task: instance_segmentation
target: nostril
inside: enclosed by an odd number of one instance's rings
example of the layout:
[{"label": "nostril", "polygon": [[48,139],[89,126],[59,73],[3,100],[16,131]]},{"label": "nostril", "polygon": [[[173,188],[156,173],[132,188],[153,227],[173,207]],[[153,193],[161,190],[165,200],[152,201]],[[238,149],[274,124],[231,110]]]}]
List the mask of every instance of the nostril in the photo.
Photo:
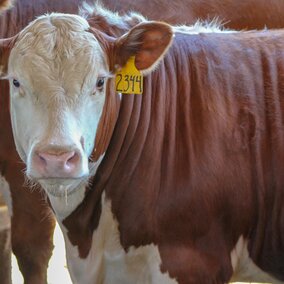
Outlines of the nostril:
[{"label": "nostril", "polygon": [[40,160],[39,161],[45,165],[46,165],[47,162],[43,155],[40,154],[42,153],[36,153],[36,157]]},{"label": "nostril", "polygon": [[51,166],[51,165],[56,166],[73,165],[77,162],[79,161],[79,154],[74,151],[66,152],[61,152],[63,151],[59,152],[40,152],[36,153],[37,159],[42,165]]},{"label": "nostril", "polygon": [[67,160],[66,162],[67,166],[69,163],[69,165],[71,164],[75,164],[79,161],[79,157],[78,153],[74,152],[73,152]]},{"label": "nostril", "polygon": [[50,147],[49,149],[39,150],[34,151],[31,163],[31,167],[35,173],[39,176],[44,177],[62,178],[75,177],[80,174],[83,169],[82,166],[83,160],[79,149],[73,149],[60,147]]}]

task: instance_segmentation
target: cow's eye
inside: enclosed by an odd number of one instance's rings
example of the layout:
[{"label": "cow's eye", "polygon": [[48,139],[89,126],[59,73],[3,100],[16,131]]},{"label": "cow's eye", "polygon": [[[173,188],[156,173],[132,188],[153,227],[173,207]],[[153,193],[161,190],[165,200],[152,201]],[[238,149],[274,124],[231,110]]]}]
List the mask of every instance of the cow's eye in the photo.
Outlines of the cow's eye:
[{"label": "cow's eye", "polygon": [[103,89],[105,81],[105,78],[103,77],[99,77],[97,80],[96,86],[97,90],[101,91]]},{"label": "cow's eye", "polygon": [[17,88],[21,87],[20,86],[20,84],[18,80],[14,79],[13,80],[13,85]]}]

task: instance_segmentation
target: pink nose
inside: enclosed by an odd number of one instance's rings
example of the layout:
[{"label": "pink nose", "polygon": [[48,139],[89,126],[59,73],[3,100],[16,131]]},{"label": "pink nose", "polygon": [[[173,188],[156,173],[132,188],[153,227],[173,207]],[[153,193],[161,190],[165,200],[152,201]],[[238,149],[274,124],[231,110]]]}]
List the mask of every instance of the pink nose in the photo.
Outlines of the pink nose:
[{"label": "pink nose", "polygon": [[33,159],[33,167],[36,171],[40,177],[49,178],[75,178],[77,174],[80,167],[80,157],[78,153],[74,151],[66,151],[68,152],[60,151],[44,151],[42,152],[38,152],[34,154]]}]

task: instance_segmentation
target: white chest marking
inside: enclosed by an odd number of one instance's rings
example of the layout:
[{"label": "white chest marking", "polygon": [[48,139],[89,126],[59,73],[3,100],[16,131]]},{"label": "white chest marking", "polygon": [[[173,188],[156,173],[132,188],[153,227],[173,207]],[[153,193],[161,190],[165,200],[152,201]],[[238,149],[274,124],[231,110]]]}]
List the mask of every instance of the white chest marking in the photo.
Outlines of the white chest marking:
[{"label": "white chest marking", "polygon": [[253,263],[252,259],[249,257],[248,248],[248,241],[241,236],[238,241],[235,248],[231,253],[231,260],[234,272],[232,279],[231,277],[231,282],[238,282],[236,281],[245,282],[255,282],[279,284],[284,284],[283,282],[274,278],[267,273],[263,271]]},{"label": "white chest marking", "polygon": [[102,211],[98,228],[94,231],[90,253],[86,259],[80,259],[78,255],[78,251],[76,247],[72,246],[68,239],[66,230],[62,224],[61,225],[66,244],[66,252],[68,267],[70,271],[71,277],[74,283],[87,284],[160,284],[177,284],[176,280],[169,277],[168,273],[162,273],[160,270],[161,260],[158,248],[152,244],[137,248],[131,246],[126,253],[120,242],[117,220],[116,222],[111,211],[111,203],[107,200],[103,193],[102,200]]},{"label": "white chest marking", "polygon": [[8,183],[4,177],[0,175],[0,195],[2,194],[3,197],[6,204],[7,204],[10,216],[14,215],[13,214],[13,210],[12,199],[10,189],[10,187]]}]

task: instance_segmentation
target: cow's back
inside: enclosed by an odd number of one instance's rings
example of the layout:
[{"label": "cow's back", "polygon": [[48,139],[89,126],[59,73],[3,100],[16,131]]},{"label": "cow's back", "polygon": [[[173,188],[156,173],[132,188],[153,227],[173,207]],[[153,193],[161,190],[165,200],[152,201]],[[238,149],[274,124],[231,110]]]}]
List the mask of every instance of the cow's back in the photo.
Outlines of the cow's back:
[{"label": "cow's back", "polygon": [[123,0],[119,1],[107,0],[102,0],[103,4],[108,8],[122,12],[126,12],[130,10],[137,11],[148,17],[150,19],[167,21],[172,24],[194,24],[197,20],[210,21],[214,19],[223,23],[225,27],[238,30],[247,29],[263,29],[264,27],[273,28],[280,28],[284,26],[284,19],[283,17],[284,5],[283,1],[279,0],[268,1],[264,0],[253,0],[245,1],[229,0],[225,1],[221,0],[179,0],[170,2],[162,0],[149,0],[139,1]]}]

